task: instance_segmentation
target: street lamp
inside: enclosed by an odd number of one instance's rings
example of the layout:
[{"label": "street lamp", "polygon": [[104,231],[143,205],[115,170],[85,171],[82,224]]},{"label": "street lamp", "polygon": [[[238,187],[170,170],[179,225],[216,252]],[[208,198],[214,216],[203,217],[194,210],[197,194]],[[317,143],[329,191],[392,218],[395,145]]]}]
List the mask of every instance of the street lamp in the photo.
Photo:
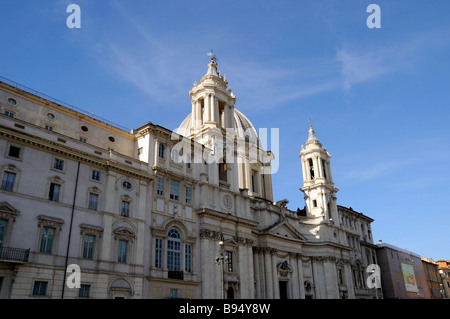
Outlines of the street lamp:
[{"label": "street lamp", "polygon": [[224,246],[224,240],[223,235],[220,236],[219,247],[219,257],[215,257],[215,264],[220,265],[221,283],[221,298],[224,299],[224,263],[228,263],[228,259],[225,253]]}]

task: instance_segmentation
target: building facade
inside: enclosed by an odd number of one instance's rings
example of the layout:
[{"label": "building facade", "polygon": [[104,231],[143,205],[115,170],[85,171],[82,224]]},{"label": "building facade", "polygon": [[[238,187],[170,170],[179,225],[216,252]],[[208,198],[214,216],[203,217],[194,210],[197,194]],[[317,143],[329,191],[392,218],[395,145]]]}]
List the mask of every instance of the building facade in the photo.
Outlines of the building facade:
[{"label": "building facade", "polygon": [[423,266],[421,256],[414,253],[389,244],[383,243],[380,239],[376,252],[378,264],[381,270],[381,281],[384,298],[389,299],[430,299],[431,296]]},{"label": "building facade", "polygon": [[[318,140],[312,127],[299,155],[299,166],[304,178],[301,189],[305,200],[305,208],[294,211],[286,208],[287,200],[274,201],[271,174],[272,151],[264,150],[255,127],[235,106],[236,98],[218,69],[216,60],[212,57],[206,73],[189,93],[192,103],[191,112],[175,132],[150,122],[130,131],[6,80],[0,82],[0,175],[2,179],[0,191],[0,298],[7,298],[275,298],[373,298],[381,296],[381,292],[370,288],[367,283],[367,266],[378,263],[371,228],[372,218],[337,204],[337,189],[333,182],[330,155]],[[80,285],[74,287],[68,283],[73,265],[80,270]]]},{"label": "building facade", "polygon": [[425,274],[427,285],[430,295],[430,299],[443,299],[444,295],[442,289],[443,289],[442,284],[442,279],[438,269],[438,264],[431,259],[426,258],[422,257],[422,263]]},{"label": "building facade", "polygon": [[437,261],[438,267],[438,271],[441,278],[442,283],[441,281],[442,286],[440,286],[441,288],[441,292],[445,300],[446,299],[450,299],[450,260],[439,260]]}]

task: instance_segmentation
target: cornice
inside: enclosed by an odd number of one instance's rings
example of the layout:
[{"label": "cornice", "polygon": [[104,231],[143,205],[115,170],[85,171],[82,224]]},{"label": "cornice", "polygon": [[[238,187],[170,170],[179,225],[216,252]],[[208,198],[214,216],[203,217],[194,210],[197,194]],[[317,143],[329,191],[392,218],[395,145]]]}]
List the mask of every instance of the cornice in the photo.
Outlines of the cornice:
[{"label": "cornice", "polygon": [[204,207],[202,207],[196,210],[196,211],[199,216],[199,217],[206,216],[228,221],[233,222],[240,225],[244,225],[252,228],[257,226],[260,224],[259,223],[252,220],[225,213],[208,208]]},{"label": "cornice", "polygon": [[30,147],[44,150],[47,152],[59,155],[73,159],[73,160],[102,167],[107,170],[113,170],[139,179],[143,179],[149,181],[154,180],[156,177],[144,171],[107,159],[102,158],[93,154],[81,151],[68,146],[62,145],[56,142],[45,139],[41,137],[18,131],[2,125],[0,125],[0,136],[3,138],[17,141]]}]

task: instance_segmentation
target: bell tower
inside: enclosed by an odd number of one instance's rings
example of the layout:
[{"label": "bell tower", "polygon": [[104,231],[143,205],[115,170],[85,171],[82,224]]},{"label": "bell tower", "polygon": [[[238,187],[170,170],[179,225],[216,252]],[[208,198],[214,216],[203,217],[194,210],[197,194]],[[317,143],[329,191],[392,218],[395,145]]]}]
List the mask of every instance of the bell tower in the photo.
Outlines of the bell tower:
[{"label": "bell tower", "polygon": [[217,58],[211,54],[211,59],[206,74],[200,80],[200,84],[195,83],[190,93],[190,98],[192,103],[191,128],[191,137],[203,144],[207,145],[211,142],[210,138],[215,135],[213,132],[219,130],[225,132],[227,128],[234,128],[234,107],[236,99],[230,88],[226,87],[228,83],[225,77],[221,75],[217,68]]},{"label": "bell tower", "polygon": [[235,107],[236,98],[229,87],[226,78],[218,70],[217,58],[211,52],[207,55],[211,56],[206,73],[200,80],[200,84],[194,83],[193,87],[189,93],[192,105],[190,132],[189,131],[190,138],[204,145],[212,151],[210,159],[208,162],[210,164],[209,181],[212,184],[217,184],[234,191],[239,191],[238,178],[238,172],[236,156],[234,151],[229,151],[230,149],[234,150],[235,137]]},{"label": "bell tower", "polygon": [[331,155],[327,152],[326,148],[322,148],[322,145],[317,138],[311,124],[310,125],[308,138],[299,155],[302,165],[303,181],[303,185],[300,189],[304,194],[307,211],[307,217],[316,218],[318,222],[325,221],[335,225],[339,226],[336,197],[338,189],[334,187],[334,183],[332,178],[330,162]]}]

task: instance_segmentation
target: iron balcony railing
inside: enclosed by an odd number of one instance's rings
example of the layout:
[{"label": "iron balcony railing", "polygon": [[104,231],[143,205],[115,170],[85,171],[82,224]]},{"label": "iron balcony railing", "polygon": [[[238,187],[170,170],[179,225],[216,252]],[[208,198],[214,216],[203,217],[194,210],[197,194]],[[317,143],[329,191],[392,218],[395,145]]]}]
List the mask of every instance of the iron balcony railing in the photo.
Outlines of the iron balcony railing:
[{"label": "iron balcony railing", "polygon": [[28,261],[30,249],[26,249],[7,247],[0,247],[0,260],[10,261],[15,262],[26,262]]}]

